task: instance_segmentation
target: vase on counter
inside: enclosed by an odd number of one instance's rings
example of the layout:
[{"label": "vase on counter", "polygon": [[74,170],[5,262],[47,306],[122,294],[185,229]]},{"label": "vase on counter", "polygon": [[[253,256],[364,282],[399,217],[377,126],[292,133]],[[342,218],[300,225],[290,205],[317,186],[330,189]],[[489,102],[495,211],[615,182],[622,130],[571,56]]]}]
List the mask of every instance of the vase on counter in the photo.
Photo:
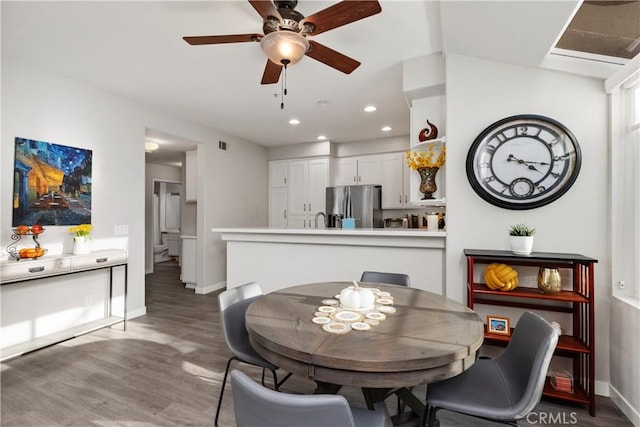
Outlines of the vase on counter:
[{"label": "vase on counter", "polygon": [[89,254],[91,251],[91,238],[88,236],[74,236],[73,252],[71,252],[75,255],[85,254]]},{"label": "vase on counter", "polygon": [[422,200],[434,199],[433,193],[437,191],[437,186],[435,180],[439,167],[421,167],[417,169],[420,175],[421,181],[419,191],[424,194]]}]

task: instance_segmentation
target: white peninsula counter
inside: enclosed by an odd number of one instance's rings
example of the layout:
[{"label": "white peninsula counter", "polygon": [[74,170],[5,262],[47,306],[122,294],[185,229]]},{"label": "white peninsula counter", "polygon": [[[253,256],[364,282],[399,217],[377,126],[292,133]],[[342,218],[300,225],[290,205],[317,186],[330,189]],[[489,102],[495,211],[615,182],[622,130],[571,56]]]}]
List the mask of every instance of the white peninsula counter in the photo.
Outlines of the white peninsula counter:
[{"label": "white peninsula counter", "polygon": [[285,229],[263,228],[213,228],[213,232],[219,234],[221,239],[227,242],[227,289],[252,281],[258,282],[266,293],[299,284],[326,281],[344,281],[359,280],[362,272],[366,270],[408,274],[414,287],[440,294],[444,294],[445,248],[446,232],[432,232],[408,229]]}]

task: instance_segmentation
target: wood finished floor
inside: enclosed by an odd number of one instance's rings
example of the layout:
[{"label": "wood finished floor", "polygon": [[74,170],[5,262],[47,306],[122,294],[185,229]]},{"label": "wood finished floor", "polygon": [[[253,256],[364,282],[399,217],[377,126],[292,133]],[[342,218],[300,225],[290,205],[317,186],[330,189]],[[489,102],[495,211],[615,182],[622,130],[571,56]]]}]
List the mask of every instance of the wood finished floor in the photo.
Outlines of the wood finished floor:
[{"label": "wood finished floor", "polygon": [[[120,326],[99,331],[1,363],[1,426],[98,426],[102,427],[121,426],[141,427],[158,426],[213,426],[214,414],[228,352],[221,334],[217,306],[217,293],[198,295],[182,286],[179,280],[179,269],[173,262],[155,265],[155,273],[146,276],[146,297],[147,315],[129,321],[127,331],[123,332]],[[546,401],[541,402],[528,422],[521,422],[521,426],[560,425],[595,426],[632,426],[609,399],[598,397],[596,418],[590,417],[584,406],[566,406]],[[439,413],[442,426],[489,426],[495,424],[443,411]],[[312,393],[315,384],[302,378],[293,377],[282,389],[299,393]],[[232,396],[228,384],[220,422],[221,426],[234,426]],[[347,388],[341,391],[353,405],[365,407],[360,390]],[[237,365],[258,380],[261,371],[246,365]],[[424,388],[415,388],[415,394],[424,399]],[[541,422],[553,419],[555,423]],[[391,407],[394,399],[388,399]]]}]

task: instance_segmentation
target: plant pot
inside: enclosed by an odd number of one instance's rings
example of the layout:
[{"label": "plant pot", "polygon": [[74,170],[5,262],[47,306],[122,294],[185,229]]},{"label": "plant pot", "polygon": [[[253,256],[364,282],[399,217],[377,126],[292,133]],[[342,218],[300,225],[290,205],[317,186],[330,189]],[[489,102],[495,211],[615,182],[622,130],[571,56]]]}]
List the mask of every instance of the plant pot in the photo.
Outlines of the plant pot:
[{"label": "plant pot", "polygon": [[533,243],[533,236],[510,236],[511,250],[515,255],[530,255],[532,251]]},{"label": "plant pot", "polygon": [[90,237],[79,236],[74,237],[73,253],[74,255],[87,254],[91,253],[91,241]]}]

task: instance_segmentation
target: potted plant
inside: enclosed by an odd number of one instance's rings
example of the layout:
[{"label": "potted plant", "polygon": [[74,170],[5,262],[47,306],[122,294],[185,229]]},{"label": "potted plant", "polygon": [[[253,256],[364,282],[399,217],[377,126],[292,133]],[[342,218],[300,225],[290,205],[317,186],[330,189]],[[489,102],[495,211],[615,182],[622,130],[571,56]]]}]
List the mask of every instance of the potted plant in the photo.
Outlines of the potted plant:
[{"label": "potted plant", "polygon": [[519,255],[528,255],[531,253],[533,245],[533,236],[535,233],[535,229],[524,224],[518,223],[509,227],[509,233],[512,253]]},{"label": "potted plant", "polygon": [[74,234],[73,240],[74,242],[73,250],[73,254],[86,254],[90,253],[91,249],[90,242],[91,238],[90,234],[92,230],[92,224],[82,224],[68,228],[69,233]]}]

